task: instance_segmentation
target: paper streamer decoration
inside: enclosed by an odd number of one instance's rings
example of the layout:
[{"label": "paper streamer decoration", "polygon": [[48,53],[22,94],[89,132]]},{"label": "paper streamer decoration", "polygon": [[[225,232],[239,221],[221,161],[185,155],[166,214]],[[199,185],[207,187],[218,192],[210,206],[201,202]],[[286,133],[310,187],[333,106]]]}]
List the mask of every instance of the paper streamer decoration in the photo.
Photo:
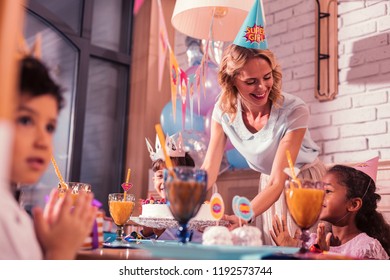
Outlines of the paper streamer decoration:
[{"label": "paper streamer decoration", "polygon": [[136,15],[138,13],[144,2],[144,0],[135,0],[133,11],[133,14]]},{"label": "paper streamer decoration", "polygon": [[159,39],[158,50],[158,89],[161,90],[163,71],[165,65],[167,49],[169,44],[167,31],[166,27],[163,13],[160,0],[157,0],[159,13],[158,17],[159,21],[159,36],[158,41]]},{"label": "paper streamer decoration", "polygon": [[[179,65],[169,42],[164,16],[162,8],[161,0],[157,0],[159,12],[159,39],[158,62],[158,86],[160,91],[161,89],[162,78],[163,72],[163,68],[165,64],[167,49],[169,53],[170,85],[171,83],[171,95],[173,119],[174,123],[176,123],[176,99],[178,94],[181,98],[182,104],[182,113],[183,117],[187,107],[186,95],[188,91],[190,96],[191,126],[193,128],[193,101],[194,91],[196,88],[197,94],[198,110],[198,114],[200,114],[200,108],[201,102],[200,98],[202,90],[204,98],[207,95],[206,86],[207,81],[206,76],[208,66],[210,46],[214,45],[212,30],[213,20],[211,21],[209,35],[201,62],[195,74],[190,77],[187,76],[185,71],[182,70]],[[183,132],[185,129],[185,123],[182,117],[182,122]],[[210,16],[214,18],[215,9]]]},{"label": "paper streamer decoration", "polygon": [[238,217],[243,220],[248,221],[252,218],[254,213],[250,202],[246,197],[236,196],[235,196],[232,201],[232,207],[234,214]]}]

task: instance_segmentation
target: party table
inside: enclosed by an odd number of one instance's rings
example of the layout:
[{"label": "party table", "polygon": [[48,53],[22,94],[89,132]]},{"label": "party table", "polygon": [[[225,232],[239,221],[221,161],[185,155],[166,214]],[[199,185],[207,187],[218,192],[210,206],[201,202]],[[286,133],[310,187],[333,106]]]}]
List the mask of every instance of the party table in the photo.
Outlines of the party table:
[{"label": "party table", "polygon": [[320,254],[298,254],[299,248],[291,247],[265,246],[254,247],[232,246],[210,246],[194,243],[181,244],[171,241],[169,242],[149,243],[129,245],[129,248],[100,248],[89,250],[81,250],[78,252],[77,259],[82,260],[141,260],[164,259],[199,260],[248,260],[271,259],[336,259],[341,257],[339,256]]},{"label": "party table", "polygon": [[116,248],[96,248],[98,249],[84,250],[80,250],[75,258],[78,260],[148,260],[155,259],[150,252],[142,249],[138,249]]},{"label": "party table", "polygon": [[291,259],[300,260],[338,260],[353,259],[349,257],[327,253],[311,253],[299,254],[299,248],[293,247],[265,246],[254,247],[232,246],[209,246],[193,243],[188,243],[183,245],[176,242],[161,242],[154,244],[149,243],[145,244],[135,244],[128,248],[100,248],[89,250],[81,250],[78,252],[77,259],[82,260],[147,260],[166,259],[197,260],[258,260],[262,259],[273,260]]}]

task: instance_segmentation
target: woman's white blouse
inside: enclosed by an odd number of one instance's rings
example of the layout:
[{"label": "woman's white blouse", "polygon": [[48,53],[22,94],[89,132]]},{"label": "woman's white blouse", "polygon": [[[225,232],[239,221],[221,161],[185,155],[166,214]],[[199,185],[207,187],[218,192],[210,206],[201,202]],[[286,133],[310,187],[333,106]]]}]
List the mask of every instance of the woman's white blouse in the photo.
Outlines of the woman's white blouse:
[{"label": "woman's white blouse", "polygon": [[237,114],[235,119],[230,124],[230,117],[226,114],[223,115],[218,102],[214,107],[212,119],[221,124],[224,131],[234,147],[242,154],[251,168],[265,174],[270,174],[274,159],[279,143],[286,134],[294,130],[301,128],[307,128],[297,159],[295,166],[299,168],[308,163],[312,163],[317,157],[319,153],[319,148],[311,138],[310,133],[308,129],[309,111],[306,104],[299,98],[293,95],[287,93],[283,93],[283,101],[280,108],[272,106],[270,116],[268,121],[262,129],[255,133],[250,132],[244,124],[241,112],[241,103],[239,98],[237,101]]}]

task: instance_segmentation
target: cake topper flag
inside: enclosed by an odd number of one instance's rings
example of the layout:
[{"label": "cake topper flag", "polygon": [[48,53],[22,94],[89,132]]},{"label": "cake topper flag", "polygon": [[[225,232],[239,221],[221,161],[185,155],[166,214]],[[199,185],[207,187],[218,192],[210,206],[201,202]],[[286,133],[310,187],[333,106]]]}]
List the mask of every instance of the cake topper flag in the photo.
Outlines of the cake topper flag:
[{"label": "cake topper flag", "polygon": [[239,223],[241,227],[241,219],[247,221],[248,221],[252,218],[254,214],[250,201],[245,197],[242,197],[237,195],[233,197],[232,204],[233,211],[235,215],[239,218]]},{"label": "cake topper flag", "polygon": [[240,46],[247,48],[258,49],[268,49],[268,45],[266,37],[265,28],[265,18],[264,14],[261,0],[255,0],[255,2],[248,14],[235,39],[233,43]]},{"label": "cake topper flag", "polygon": [[223,217],[225,209],[224,202],[222,196],[218,193],[214,193],[211,198],[210,201],[210,210],[212,215],[216,220],[217,218],[217,227],[218,225],[218,221]]},{"label": "cake topper flag", "polygon": [[365,162],[357,164],[358,165],[356,165],[352,167],[366,174],[373,179],[374,182],[376,182],[377,173],[379,157],[377,156]]}]

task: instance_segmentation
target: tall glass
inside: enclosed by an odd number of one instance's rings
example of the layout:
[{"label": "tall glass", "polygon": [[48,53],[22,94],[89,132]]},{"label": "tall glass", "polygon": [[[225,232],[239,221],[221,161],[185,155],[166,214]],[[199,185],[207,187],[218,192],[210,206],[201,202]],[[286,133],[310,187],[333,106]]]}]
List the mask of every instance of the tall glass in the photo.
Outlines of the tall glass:
[{"label": "tall glass", "polygon": [[316,223],[321,212],[325,193],[323,181],[301,180],[299,185],[295,180],[287,180],[285,187],[285,196],[288,209],[294,221],[299,227],[302,233],[300,238],[302,242],[300,252],[304,253],[308,251],[307,242],[309,239],[309,233],[308,229]]},{"label": "tall glass", "polygon": [[196,168],[183,166],[173,168],[173,170],[164,169],[164,187],[168,205],[173,217],[179,222],[178,238],[181,243],[185,243],[189,241],[188,223],[190,219],[194,217],[198,212],[205,199],[207,190],[207,171]]},{"label": "tall glass", "polygon": [[112,218],[114,222],[117,226],[117,234],[116,239],[111,245],[119,246],[123,245],[127,245],[128,243],[124,238],[124,226],[130,218],[134,208],[135,204],[135,195],[126,193],[126,195],[123,193],[110,193],[108,196],[109,211]]},{"label": "tall glass", "polygon": [[[84,192],[88,193],[91,192],[91,185],[87,183],[79,182],[65,182],[67,186],[68,186],[71,193],[72,200],[74,206],[78,196],[78,195],[80,192]],[[59,184],[58,188],[59,192],[59,197],[62,197],[65,193],[68,190]]]}]

